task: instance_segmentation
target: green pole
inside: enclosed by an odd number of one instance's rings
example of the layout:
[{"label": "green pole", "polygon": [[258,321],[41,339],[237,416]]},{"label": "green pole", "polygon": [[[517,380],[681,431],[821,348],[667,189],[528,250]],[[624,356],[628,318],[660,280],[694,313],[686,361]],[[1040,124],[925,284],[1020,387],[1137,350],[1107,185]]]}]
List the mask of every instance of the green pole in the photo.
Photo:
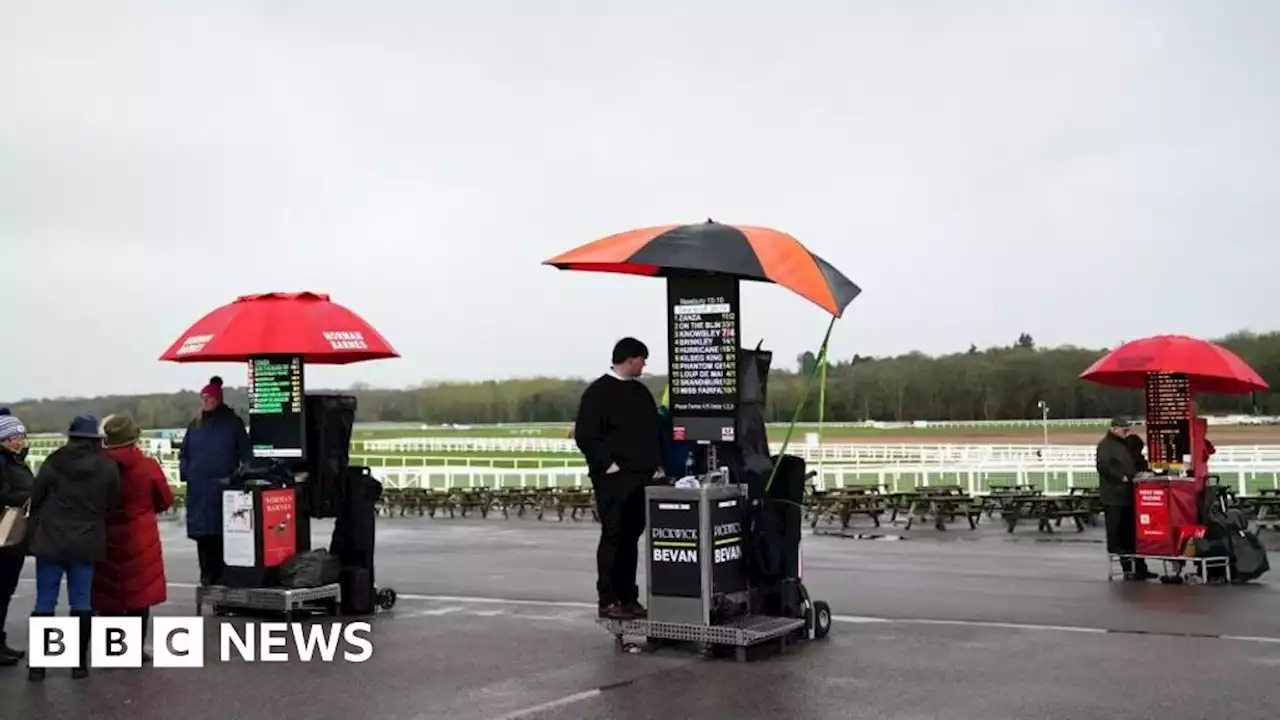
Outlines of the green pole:
[{"label": "green pole", "polygon": [[[785,435],[783,444],[778,454],[785,454],[786,450],[789,445],[792,435],[812,386],[813,381],[821,372],[825,381],[825,372],[821,371],[825,365],[825,361],[821,361],[808,375],[801,398],[798,403],[789,426]],[[819,357],[825,360],[829,339],[836,319],[834,315],[826,331],[819,353]],[[770,474],[765,486],[765,494],[770,490],[777,471],[777,463],[771,470]]]}]

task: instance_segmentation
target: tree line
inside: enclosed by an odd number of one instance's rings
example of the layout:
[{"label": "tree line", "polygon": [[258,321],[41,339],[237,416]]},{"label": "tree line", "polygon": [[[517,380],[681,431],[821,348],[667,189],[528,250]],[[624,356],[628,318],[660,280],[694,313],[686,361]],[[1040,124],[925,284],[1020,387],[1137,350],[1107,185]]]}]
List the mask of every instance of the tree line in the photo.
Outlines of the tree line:
[{"label": "tree line", "polygon": [[[1109,389],[1079,380],[1077,375],[1108,350],[1067,346],[1041,348],[1025,332],[1009,345],[936,356],[914,352],[894,357],[857,357],[828,361],[825,417],[828,421],[997,420],[1041,417],[1038,402],[1047,402],[1052,417],[1104,417],[1141,414],[1142,392]],[[589,379],[540,377],[476,382],[428,382],[408,390],[376,389],[359,384],[345,390],[316,390],[312,392],[351,394],[358,398],[358,421],[420,422],[432,424],[566,422],[573,419],[579,397]],[[75,414],[129,412],[143,428],[185,427],[200,407],[196,390],[177,393],[3,402],[35,432],[61,431]],[[772,422],[790,421],[818,361],[814,352],[805,352],[789,363],[775,355],[768,383],[767,419]],[[1254,367],[1273,388],[1280,388],[1280,333],[1238,332],[1218,340]],[[1242,397],[1203,396],[1198,399],[1202,412],[1280,414],[1280,394],[1271,392]],[[243,414],[248,400],[244,389],[229,386],[235,379],[228,377],[227,402]],[[816,381],[799,418],[809,423],[818,417]],[[644,380],[658,398],[666,384],[664,376],[650,376]]]}]

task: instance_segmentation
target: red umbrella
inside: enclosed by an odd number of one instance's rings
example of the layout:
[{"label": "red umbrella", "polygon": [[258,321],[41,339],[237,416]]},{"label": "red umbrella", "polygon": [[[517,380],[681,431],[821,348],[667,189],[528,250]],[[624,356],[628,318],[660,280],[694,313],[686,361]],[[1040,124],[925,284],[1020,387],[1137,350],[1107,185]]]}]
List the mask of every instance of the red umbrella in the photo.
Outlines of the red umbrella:
[{"label": "red umbrella", "polygon": [[1188,377],[1193,392],[1216,394],[1241,395],[1269,389],[1269,385],[1246,363],[1230,350],[1202,339],[1181,335],[1160,335],[1134,341],[1125,344],[1101,358],[1079,376],[1083,379],[1107,386],[1140,389],[1144,387],[1148,373],[1181,373]]},{"label": "red umbrella", "polygon": [[309,292],[291,293],[271,293],[239,296],[235,301],[211,312],[192,325],[161,357],[161,361],[182,362],[234,362],[248,360],[251,356],[274,355],[302,356],[304,363],[341,365],[370,360],[400,357],[384,337],[353,311],[330,301],[329,295]]}]

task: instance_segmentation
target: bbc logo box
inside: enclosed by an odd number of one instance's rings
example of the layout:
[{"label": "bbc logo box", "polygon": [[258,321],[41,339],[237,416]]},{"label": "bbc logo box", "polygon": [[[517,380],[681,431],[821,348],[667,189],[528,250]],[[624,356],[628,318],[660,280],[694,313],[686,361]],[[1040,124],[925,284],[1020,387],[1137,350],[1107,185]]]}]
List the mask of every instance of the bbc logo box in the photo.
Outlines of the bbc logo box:
[{"label": "bbc logo box", "polygon": [[[321,624],[270,622],[248,622],[240,626],[221,619],[211,619],[218,630],[218,661],[231,662],[237,658],[246,662],[289,662],[291,644],[300,662],[366,662],[372,657],[371,626],[368,622]],[[161,668],[198,668],[206,665],[206,617],[157,616],[152,619],[153,641],[153,666]],[[90,628],[89,665],[100,668],[138,668],[143,666],[142,651],[144,637],[142,619],[138,617],[93,617]],[[28,655],[31,667],[74,668],[81,664],[81,623],[76,617],[34,617],[29,620]]]}]

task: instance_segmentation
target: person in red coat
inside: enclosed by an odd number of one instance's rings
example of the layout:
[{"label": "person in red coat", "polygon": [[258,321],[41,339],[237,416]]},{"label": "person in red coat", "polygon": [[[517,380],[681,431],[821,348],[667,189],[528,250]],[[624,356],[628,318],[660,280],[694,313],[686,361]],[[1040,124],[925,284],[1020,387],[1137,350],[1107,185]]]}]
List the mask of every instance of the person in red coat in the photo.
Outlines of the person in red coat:
[{"label": "person in red coat", "polygon": [[140,430],[128,415],[109,416],[103,424],[107,454],[118,466],[121,480],[120,504],[107,520],[107,557],[95,567],[92,589],[92,605],[95,613],[102,615],[142,617],[144,643],[150,619],[150,608],[167,601],[167,585],[160,537],[156,515],[174,505],[173,492],[160,464],[138,447]]}]

